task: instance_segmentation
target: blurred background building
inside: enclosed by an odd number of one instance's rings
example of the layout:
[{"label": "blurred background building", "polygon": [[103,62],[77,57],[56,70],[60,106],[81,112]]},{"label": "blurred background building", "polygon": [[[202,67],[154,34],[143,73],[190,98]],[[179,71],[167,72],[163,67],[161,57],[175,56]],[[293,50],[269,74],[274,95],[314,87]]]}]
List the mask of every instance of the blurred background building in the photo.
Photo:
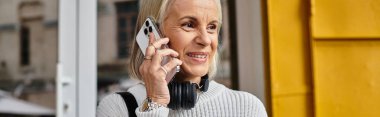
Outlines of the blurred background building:
[{"label": "blurred background building", "polygon": [[[55,99],[55,81],[57,57],[58,13],[58,0],[0,0],[0,79],[0,90],[4,90],[11,93],[12,96],[47,108],[54,112],[56,100]],[[16,108],[11,105],[5,105],[11,108]],[[22,111],[23,106],[18,108]]]},{"label": "blurred background building", "polygon": [[[363,117],[376,117],[380,114],[379,109],[380,87],[380,0],[281,0],[222,0],[223,24],[219,42],[220,62],[216,80],[233,89],[245,91],[252,93],[262,100],[266,107],[269,115],[273,117]],[[75,30],[84,29],[80,23],[87,13],[79,13],[82,7],[90,1],[72,0],[0,0],[0,116],[55,116],[58,101],[57,92],[57,80],[59,75],[57,68],[59,56],[63,56],[59,49],[62,40],[71,40],[67,38],[59,39],[61,30]],[[138,0],[97,0],[93,10],[96,15],[96,32],[91,35],[96,35],[96,62],[97,70],[95,79],[97,86],[88,90],[97,90],[95,95],[81,95],[100,100],[105,95],[118,91],[123,91],[138,82],[129,79],[128,70],[129,51],[137,17],[139,4]],[[78,22],[70,29],[65,29],[60,24],[68,19]],[[74,35],[75,45],[69,45],[78,48],[82,32]],[[79,79],[85,79],[76,73],[74,82],[77,90],[79,90]],[[62,15],[63,11],[76,14],[72,16]],[[80,58],[76,53],[67,58]],[[76,110],[81,110],[79,104],[72,104],[77,106]],[[76,10],[66,8],[71,5]],[[78,61],[74,66],[80,66]]]}]

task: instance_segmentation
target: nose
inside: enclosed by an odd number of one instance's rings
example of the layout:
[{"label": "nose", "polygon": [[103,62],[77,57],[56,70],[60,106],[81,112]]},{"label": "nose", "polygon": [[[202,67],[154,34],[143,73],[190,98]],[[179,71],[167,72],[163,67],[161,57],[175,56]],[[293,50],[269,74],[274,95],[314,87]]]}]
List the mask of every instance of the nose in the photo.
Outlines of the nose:
[{"label": "nose", "polygon": [[199,31],[199,32],[195,40],[195,42],[199,45],[203,46],[207,46],[211,44],[212,40],[211,34],[210,36],[207,31],[208,30],[203,30]]}]

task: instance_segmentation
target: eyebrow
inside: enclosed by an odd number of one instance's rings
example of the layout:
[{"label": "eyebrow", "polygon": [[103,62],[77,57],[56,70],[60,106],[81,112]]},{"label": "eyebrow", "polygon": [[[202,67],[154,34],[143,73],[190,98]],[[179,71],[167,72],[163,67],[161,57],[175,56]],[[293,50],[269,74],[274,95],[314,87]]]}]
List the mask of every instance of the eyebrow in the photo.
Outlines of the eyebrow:
[{"label": "eyebrow", "polygon": [[212,23],[221,24],[218,20],[213,20],[209,23]]},{"label": "eyebrow", "polygon": [[197,18],[196,18],[193,16],[185,16],[181,18],[178,20],[188,19],[196,21],[198,21]]},{"label": "eyebrow", "polygon": [[[179,21],[185,19],[189,19],[194,21],[198,21],[196,17],[192,16],[185,16],[181,18],[180,17]],[[217,20],[212,20],[212,21],[208,23],[219,23],[219,21]]]}]

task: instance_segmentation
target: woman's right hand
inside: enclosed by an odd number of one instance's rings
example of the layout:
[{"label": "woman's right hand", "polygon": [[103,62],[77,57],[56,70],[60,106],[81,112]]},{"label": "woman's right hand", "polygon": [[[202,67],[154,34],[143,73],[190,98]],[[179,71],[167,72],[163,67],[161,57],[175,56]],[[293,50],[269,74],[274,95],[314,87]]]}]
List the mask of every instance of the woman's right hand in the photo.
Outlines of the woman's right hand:
[{"label": "woman's right hand", "polygon": [[[153,102],[167,106],[167,105],[170,101],[170,95],[169,90],[167,85],[168,83],[171,79],[166,79],[166,77],[170,71],[174,71],[175,67],[182,64],[182,61],[176,58],[179,54],[177,52],[169,48],[165,48],[161,49],[162,45],[168,44],[169,40],[168,38],[164,38],[156,40],[152,32],[149,36],[149,41],[150,45],[148,46],[146,50],[146,54],[143,62],[139,68],[139,71],[145,84],[146,89],[147,93],[147,97],[151,98]],[[169,62],[164,65],[160,65],[162,61],[165,56],[170,56],[173,58],[169,60]]]}]

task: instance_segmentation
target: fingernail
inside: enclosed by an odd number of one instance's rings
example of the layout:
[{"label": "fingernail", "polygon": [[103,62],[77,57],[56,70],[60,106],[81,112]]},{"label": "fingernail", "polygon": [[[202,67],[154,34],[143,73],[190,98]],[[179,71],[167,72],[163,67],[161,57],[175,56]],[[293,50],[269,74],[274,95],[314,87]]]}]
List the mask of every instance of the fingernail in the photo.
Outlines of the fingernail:
[{"label": "fingernail", "polygon": [[168,38],[164,38],[164,39],[166,42],[167,44],[169,41],[169,39]]},{"label": "fingernail", "polygon": [[177,59],[180,66],[183,62],[181,60]]}]

